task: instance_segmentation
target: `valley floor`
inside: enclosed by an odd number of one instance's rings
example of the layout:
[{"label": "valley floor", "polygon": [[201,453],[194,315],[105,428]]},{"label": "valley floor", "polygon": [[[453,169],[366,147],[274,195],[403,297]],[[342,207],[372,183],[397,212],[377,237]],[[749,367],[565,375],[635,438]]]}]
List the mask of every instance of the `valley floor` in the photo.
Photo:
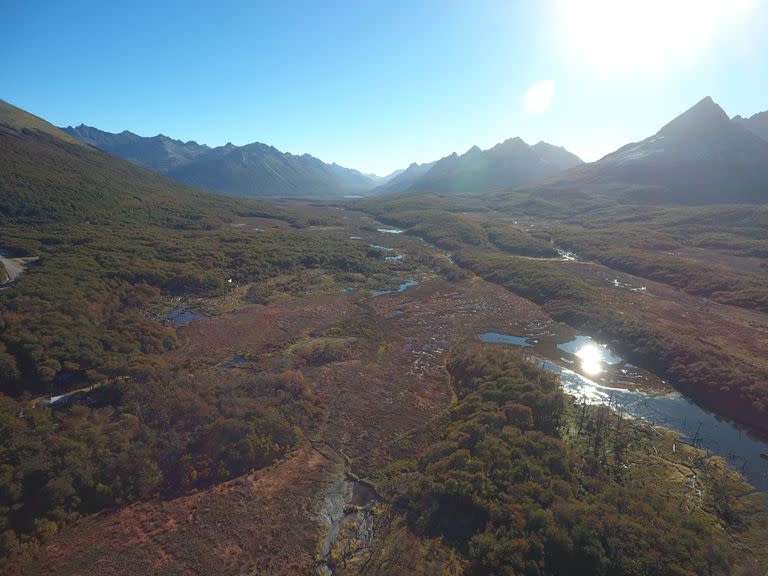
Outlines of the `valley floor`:
[{"label": "valley floor", "polygon": [[[343,285],[321,275],[302,279],[302,287],[291,291],[291,278],[270,285],[235,287],[227,296],[188,302],[202,316],[178,328],[179,346],[164,359],[187,377],[201,382],[244,381],[257,373],[296,370],[304,374],[322,415],[295,450],[276,463],[236,479],[178,497],[143,502],[85,519],[63,530],[28,567],[29,574],[282,574],[289,575],[366,573],[365,560],[388,542],[384,530],[403,530],[391,516],[392,491],[377,486],[377,472],[396,460],[415,457],[442,428],[456,396],[445,366],[450,351],[488,331],[528,336],[562,329],[539,306],[479,277],[460,277],[448,282],[439,270],[449,263],[449,254],[412,236],[376,232],[384,225],[361,213],[324,205],[312,208],[343,223],[313,230],[318,235],[349,238],[384,248],[384,254],[405,256],[389,261],[390,273],[380,278],[349,277]],[[562,264],[589,282],[602,286],[609,301],[661,321],[676,324],[686,337],[696,337],[696,332],[721,333],[730,346],[755,352],[768,346],[768,324],[763,317],[691,297],[682,299],[665,286],[614,273],[602,266],[568,261]],[[706,508],[689,480],[707,481],[695,466],[703,466],[701,458],[663,431],[630,466],[679,500],[687,511]],[[734,475],[743,512],[760,518],[749,531],[732,534],[737,547],[766,567],[768,558],[758,543],[768,532],[762,501]],[[323,517],[329,495],[345,481],[354,483],[368,478],[367,493],[356,501],[353,488],[343,503],[343,519]],[[254,234],[271,223],[264,219],[242,220],[242,230]],[[647,291],[635,293],[613,286],[614,276],[624,283],[646,285]],[[254,288],[264,297],[261,305],[245,301]],[[340,534],[328,540],[328,529],[335,524]],[[657,380],[648,387],[664,390],[664,384]]]}]

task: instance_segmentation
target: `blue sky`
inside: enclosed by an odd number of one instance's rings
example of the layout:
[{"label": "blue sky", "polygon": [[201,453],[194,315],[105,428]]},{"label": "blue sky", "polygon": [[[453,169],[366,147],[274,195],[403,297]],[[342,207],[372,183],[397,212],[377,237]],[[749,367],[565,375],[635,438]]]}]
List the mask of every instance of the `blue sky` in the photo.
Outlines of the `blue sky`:
[{"label": "blue sky", "polygon": [[109,131],[128,129],[142,135],[164,134],[214,145],[265,142],[292,153],[310,153],[326,161],[380,174],[468,149],[474,144],[485,148],[517,135],[531,144],[544,139],[592,161],[626,143],[646,137],[704,96],[710,95],[730,114],[750,115],[768,108],[768,3],[761,0],[549,0],[450,0],[290,1],[78,1],[0,0],[0,97],[60,125],[85,123]]}]

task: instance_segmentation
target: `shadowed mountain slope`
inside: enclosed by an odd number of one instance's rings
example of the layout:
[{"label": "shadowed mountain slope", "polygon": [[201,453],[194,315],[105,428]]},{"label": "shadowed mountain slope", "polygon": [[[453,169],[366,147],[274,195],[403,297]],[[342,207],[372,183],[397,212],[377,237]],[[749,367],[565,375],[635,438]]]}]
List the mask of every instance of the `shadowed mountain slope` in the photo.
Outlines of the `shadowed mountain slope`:
[{"label": "shadowed mountain slope", "polygon": [[733,121],[743,126],[764,140],[768,141],[768,111],[764,111],[753,115],[749,118],[744,118],[738,115],[733,118]]},{"label": "shadowed mountain slope", "polygon": [[768,143],[738,123],[731,121],[721,107],[707,97],[660,129],[657,133],[640,142],[628,144],[594,163],[582,166],[532,186],[530,190],[553,193],[564,192],[568,193],[605,194],[627,201],[638,202],[689,204],[732,203],[768,203]]},{"label": "shadowed mountain slope", "polygon": [[433,163],[419,165],[413,164],[404,172],[376,191],[394,193],[408,191],[433,191],[448,194],[459,194],[495,191],[517,186],[556,174],[562,171],[583,164],[580,159],[563,148],[553,146],[542,141],[532,147],[519,138],[512,138],[485,151],[475,146],[462,155],[454,153]]},{"label": "shadowed mountain slope", "polygon": [[308,154],[298,156],[282,152],[271,146],[259,142],[237,147],[230,143],[213,149],[193,141],[185,142],[169,138],[161,134],[153,137],[143,137],[127,131],[117,134],[102,131],[92,127],[81,126],[63,128],[64,131],[86,143],[187,184],[219,193],[235,196],[323,196],[339,194],[357,194],[372,189],[377,183],[374,179],[357,171],[332,164],[327,164]]}]

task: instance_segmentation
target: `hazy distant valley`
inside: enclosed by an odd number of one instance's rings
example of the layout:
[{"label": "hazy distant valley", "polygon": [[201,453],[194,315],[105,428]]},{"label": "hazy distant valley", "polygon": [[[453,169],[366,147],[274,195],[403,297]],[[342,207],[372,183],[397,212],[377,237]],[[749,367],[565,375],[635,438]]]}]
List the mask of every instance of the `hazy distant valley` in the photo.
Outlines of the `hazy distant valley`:
[{"label": "hazy distant valley", "polygon": [[463,155],[454,154],[433,162],[420,165],[415,164],[386,176],[369,175],[333,164],[327,164],[308,154],[296,156],[259,142],[237,147],[231,144],[211,149],[192,141],[186,143],[160,135],[151,138],[141,137],[127,131],[116,134],[82,125],[61,130],[85,143],[184,183],[222,194],[250,197],[336,197],[437,189],[450,193],[484,192],[504,189],[549,176],[582,163],[579,158],[563,149],[541,142],[532,147],[516,137],[483,152],[475,145]]},{"label": "hazy distant valley", "polygon": [[765,113],[732,119],[707,97],[644,139],[587,164],[563,148],[512,138],[485,151],[477,147],[380,178],[261,144],[217,147],[80,126],[61,130],[0,100],[0,437],[0,571],[9,574],[735,574],[767,574],[768,554],[768,152]]}]

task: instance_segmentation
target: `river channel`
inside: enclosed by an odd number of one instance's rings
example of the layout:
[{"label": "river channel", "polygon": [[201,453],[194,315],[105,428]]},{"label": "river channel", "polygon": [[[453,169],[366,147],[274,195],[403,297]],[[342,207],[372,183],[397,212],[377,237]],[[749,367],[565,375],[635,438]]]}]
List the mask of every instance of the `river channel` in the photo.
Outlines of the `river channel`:
[{"label": "river channel", "polygon": [[745,429],[698,406],[677,392],[649,393],[635,383],[652,379],[651,375],[624,361],[605,345],[583,335],[564,342],[543,342],[522,336],[490,332],[477,335],[482,342],[524,347],[543,368],[559,374],[561,384],[565,392],[586,403],[606,405],[636,419],[679,432],[682,441],[709,451],[721,457],[737,470],[759,491],[768,492],[768,441],[757,437]]}]

